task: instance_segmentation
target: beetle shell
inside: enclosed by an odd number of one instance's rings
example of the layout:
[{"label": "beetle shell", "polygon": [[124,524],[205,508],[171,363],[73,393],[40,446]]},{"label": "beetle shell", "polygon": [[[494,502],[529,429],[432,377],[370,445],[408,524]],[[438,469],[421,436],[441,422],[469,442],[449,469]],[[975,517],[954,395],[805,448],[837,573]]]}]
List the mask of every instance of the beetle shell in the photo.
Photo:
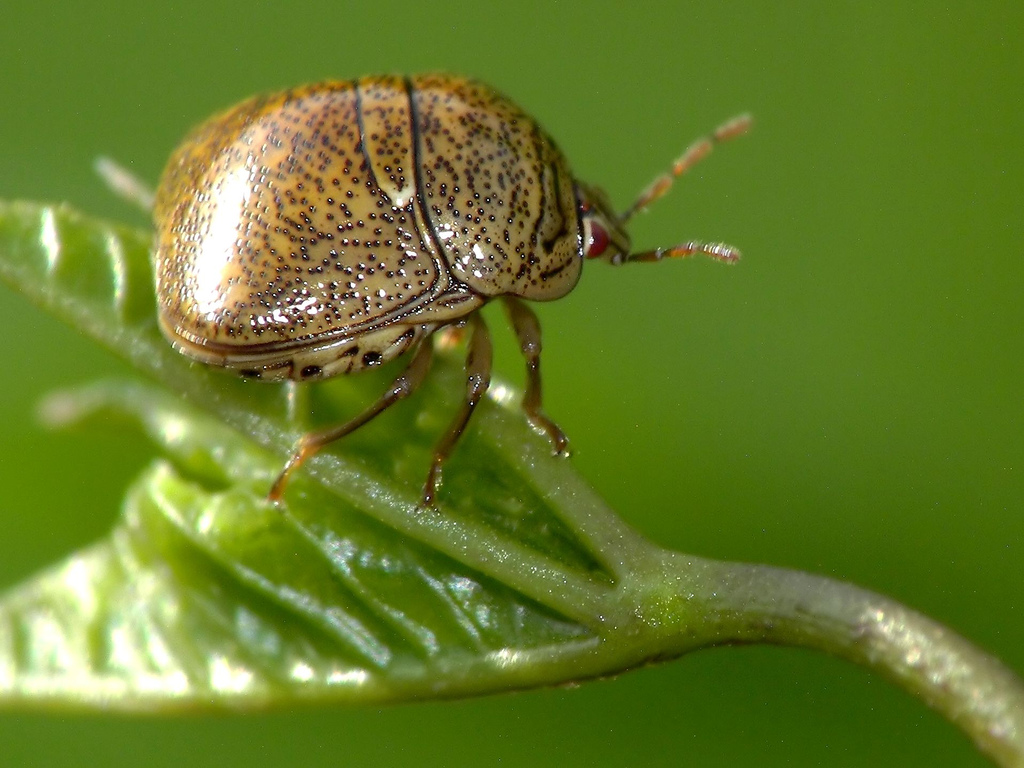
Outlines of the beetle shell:
[{"label": "beetle shell", "polygon": [[191,357],[265,379],[319,378],[385,363],[439,327],[465,317],[492,297],[509,294],[542,301],[567,294],[579,279],[584,245],[577,189],[561,152],[528,115],[483,84],[443,74],[326,82],[247,101],[199,126],[173,155],[159,185],[154,211],[157,228],[155,263],[160,323],[175,347]]}]

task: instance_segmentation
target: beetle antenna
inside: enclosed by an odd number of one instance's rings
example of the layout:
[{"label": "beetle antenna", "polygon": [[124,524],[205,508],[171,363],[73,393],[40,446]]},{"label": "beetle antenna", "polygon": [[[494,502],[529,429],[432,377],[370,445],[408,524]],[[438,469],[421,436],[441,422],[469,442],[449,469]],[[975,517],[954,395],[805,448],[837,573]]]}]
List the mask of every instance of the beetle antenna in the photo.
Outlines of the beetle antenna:
[{"label": "beetle antenna", "polygon": [[735,263],[740,259],[741,255],[739,250],[725,243],[706,243],[692,241],[667,248],[657,248],[652,250],[631,254],[625,257],[623,261],[637,261],[646,262],[659,261],[665,258],[684,258],[699,254],[727,263]]},{"label": "beetle antenna", "polygon": [[[625,224],[638,213],[648,207],[667,193],[677,178],[686,172],[710,153],[714,146],[742,135],[748,131],[752,123],[751,115],[744,113],[733,118],[720,125],[710,136],[702,137],[691,144],[673,163],[669,171],[656,178],[639,196],[634,203],[619,216],[619,224]],[[667,252],[699,244],[690,243],[677,247],[663,250]],[[690,255],[695,252],[707,252],[702,248],[681,255]],[[719,244],[706,247],[715,248],[723,247]]]}]

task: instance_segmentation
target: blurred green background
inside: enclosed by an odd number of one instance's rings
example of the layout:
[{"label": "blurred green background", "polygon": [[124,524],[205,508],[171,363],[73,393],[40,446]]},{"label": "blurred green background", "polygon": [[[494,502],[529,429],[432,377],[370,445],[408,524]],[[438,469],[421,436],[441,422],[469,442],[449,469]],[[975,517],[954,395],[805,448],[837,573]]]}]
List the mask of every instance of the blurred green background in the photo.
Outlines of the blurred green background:
[{"label": "blurred green background", "polygon": [[[196,121],[253,93],[323,78],[387,71],[449,70],[481,77],[514,97],[555,136],[581,178],[601,184],[622,207],[694,137],[744,109],[757,118],[753,134],[718,151],[631,229],[638,247],[694,238],[728,240],[746,254],[737,268],[702,262],[612,268],[591,264],[574,294],[539,309],[544,324],[547,407],[574,440],[576,465],[624,517],[661,544],[711,557],[765,562],[823,573],[885,593],[938,618],[1024,672],[1024,331],[1022,325],[1024,274],[1024,6],[1018,2],[777,4],[685,3],[527,3],[133,2],[109,0],[101,4],[5,4],[0,41],[0,196],[68,201],[89,212],[144,225],[144,217],[111,196],[91,173],[93,157],[108,153],[154,181],[173,146]],[[611,681],[462,702],[201,719],[0,714],[0,752],[3,766],[621,765],[757,766],[985,765],[959,733],[903,693],[845,663],[794,649],[752,648],[710,651]],[[120,433],[51,434],[36,425],[34,403],[48,389],[124,372],[122,364],[1,288],[6,370],[0,407],[0,585],[10,585],[105,533],[116,517],[122,490],[151,454],[139,437]],[[518,382],[522,363],[503,330],[497,352],[499,371]]]}]

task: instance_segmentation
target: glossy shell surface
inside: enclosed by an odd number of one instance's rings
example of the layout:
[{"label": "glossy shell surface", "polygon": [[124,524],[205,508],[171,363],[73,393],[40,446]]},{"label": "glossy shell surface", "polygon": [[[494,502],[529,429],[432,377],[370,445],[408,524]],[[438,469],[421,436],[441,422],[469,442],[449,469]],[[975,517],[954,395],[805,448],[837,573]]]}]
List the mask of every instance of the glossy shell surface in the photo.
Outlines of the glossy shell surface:
[{"label": "glossy shell surface", "polygon": [[170,159],[159,186],[155,208],[157,234],[155,265],[161,327],[179,350],[192,357],[266,379],[311,379],[357,370],[391,360],[437,328],[465,317],[492,297],[508,294],[538,300],[560,298],[572,289],[580,276],[584,246],[576,184],[560,152],[534,121],[511,102],[480,83],[445,75],[326,82],[247,101],[199,126]]}]

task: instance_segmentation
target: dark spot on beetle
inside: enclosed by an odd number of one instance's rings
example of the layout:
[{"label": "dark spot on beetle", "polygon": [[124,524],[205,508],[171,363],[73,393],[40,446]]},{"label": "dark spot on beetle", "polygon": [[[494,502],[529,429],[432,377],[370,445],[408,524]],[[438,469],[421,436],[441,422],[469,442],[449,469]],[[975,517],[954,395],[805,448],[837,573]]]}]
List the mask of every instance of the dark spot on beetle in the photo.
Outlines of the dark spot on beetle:
[{"label": "dark spot on beetle", "polygon": [[243,378],[250,379],[257,379],[261,378],[261,372],[255,369],[244,369],[239,371],[239,375]]},{"label": "dark spot on beetle", "polygon": [[371,351],[364,354],[362,358],[363,364],[368,367],[380,365],[382,356],[381,353],[375,351]]},{"label": "dark spot on beetle", "polygon": [[320,375],[322,372],[322,368],[317,365],[309,365],[302,368],[301,373],[302,378],[308,378]]}]

